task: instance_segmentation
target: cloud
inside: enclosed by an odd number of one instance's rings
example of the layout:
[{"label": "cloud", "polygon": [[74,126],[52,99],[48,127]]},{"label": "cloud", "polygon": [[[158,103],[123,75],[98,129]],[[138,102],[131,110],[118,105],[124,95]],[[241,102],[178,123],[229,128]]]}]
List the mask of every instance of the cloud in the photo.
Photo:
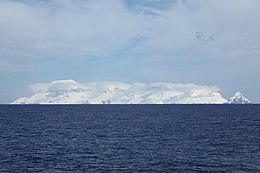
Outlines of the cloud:
[{"label": "cloud", "polygon": [[196,32],[195,34],[197,39],[201,41],[215,41],[214,37],[210,35],[206,35],[202,32]]},{"label": "cloud", "polygon": [[30,104],[43,103],[66,104],[64,103],[81,104],[87,103],[94,104],[102,104],[106,103],[119,104],[160,104],[183,103],[224,103],[226,100],[221,95],[218,88],[214,86],[210,86],[190,84],[161,83],[136,83],[108,82],[94,82],[85,84],[81,84],[71,80],[61,80],[48,83],[40,83],[30,86],[34,94],[30,97],[24,97],[16,100],[14,103]]},{"label": "cloud", "polygon": [[[1,50],[7,57],[12,54],[14,58],[35,58],[44,56],[67,55],[75,56],[84,55],[104,53],[115,49],[123,42],[136,35],[131,30],[132,26],[138,25],[138,21],[132,14],[128,13],[121,1],[113,1],[113,3],[106,1],[102,1],[102,6],[95,1],[77,1],[65,0],[63,1],[53,1],[37,6],[29,5],[21,2],[11,1],[1,1],[0,7],[1,15],[0,19],[1,33]],[[117,32],[119,31],[127,31],[125,32]]]},{"label": "cloud", "polygon": [[[140,50],[146,51],[155,50],[174,53],[174,51],[182,49],[192,49],[193,54],[201,47],[206,47],[193,41],[194,36],[194,32],[201,31],[195,36],[201,40],[211,40],[215,38],[202,33],[211,33],[219,41],[214,45],[206,45],[209,50],[216,46],[219,52],[224,50],[226,44],[236,44],[235,50],[241,50],[245,43],[259,44],[258,40],[253,38],[258,38],[259,34],[255,35],[260,28],[256,21],[259,16],[258,8],[260,3],[254,0],[244,1],[238,1],[230,0],[226,1],[210,2],[203,0],[199,0],[195,2],[190,0],[180,1],[171,0],[165,1],[160,0],[148,1],[124,1],[116,0],[112,2],[104,0],[100,1],[90,0],[86,1],[80,0],[76,1],[68,0],[59,1],[55,0],[47,1],[12,1],[4,0],[0,2],[0,45],[1,59],[5,59],[14,58],[14,59],[39,58],[54,56],[75,58],[79,56],[85,56],[85,58],[92,56],[103,56],[117,50],[125,43],[137,36],[143,36],[148,39],[141,43]],[[254,27],[248,27],[251,23]],[[135,8],[142,9],[136,11]]]},{"label": "cloud", "polygon": [[254,47],[248,47],[250,48],[245,48],[244,51],[258,51],[260,48]]}]

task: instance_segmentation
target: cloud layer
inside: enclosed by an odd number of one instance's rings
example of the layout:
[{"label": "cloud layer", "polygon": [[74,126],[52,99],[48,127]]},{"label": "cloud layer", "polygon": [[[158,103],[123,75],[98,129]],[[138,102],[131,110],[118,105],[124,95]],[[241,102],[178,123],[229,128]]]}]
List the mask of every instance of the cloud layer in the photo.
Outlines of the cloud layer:
[{"label": "cloud layer", "polygon": [[220,95],[218,87],[214,87],[191,84],[158,83],[131,83],[133,84],[118,82],[94,82],[85,84],[81,84],[71,80],[61,80],[48,83],[43,83],[35,84],[31,86],[33,93],[32,97],[24,97],[16,100],[14,103],[23,104],[176,104],[209,103],[223,103],[227,101]]},{"label": "cloud layer", "polygon": [[[149,2],[145,1],[140,2],[136,1],[132,2],[116,0],[112,2],[104,0],[100,1],[90,0],[85,1],[81,0],[76,1],[70,0],[56,1],[58,0],[46,1],[14,1],[4,0],[0,2],[0,11],[1,61],[11,58],[15,59],[26,58],[40,58],[52,56],[72,57],[83,56],[86,58],[91,55],[100,56],[110,53],[119,49],[133,39],[139,37],[146,38],[141,41],[139,46],[135,47],[136,51],[148,51],[155,50],[164,53],[178,51],[184,49],[190,49],[194,53],[203,49],[209,54],[219,51],[219,55],[224,55],[228,52],[236,54],[246,49],[259,46],[258,31],[260,27],[257,23],[259,15],[260,2],[256,0],[233,0],[213,2],[204,0],[190,1],[191,0],[179,1],[163,1],[157,0]],[[202,41],[213,40],[214,37],[215,42],[210,45],[198,42]]]}]

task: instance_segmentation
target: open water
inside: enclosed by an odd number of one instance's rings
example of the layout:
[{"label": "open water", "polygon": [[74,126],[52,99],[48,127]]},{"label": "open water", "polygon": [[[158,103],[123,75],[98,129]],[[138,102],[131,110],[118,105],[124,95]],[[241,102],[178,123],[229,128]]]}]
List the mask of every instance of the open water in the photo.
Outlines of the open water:
[{"label": "open water", "polygon": [[145,172],[150,173],[157,172],[198,173],[202,172],[209,173],[260,173],[260,105],[60,105],[20,105],[1,105],[0,110],[0,172],[6,173],[13,172],[21,173],[26,172],[66,173],[71,172]]}]

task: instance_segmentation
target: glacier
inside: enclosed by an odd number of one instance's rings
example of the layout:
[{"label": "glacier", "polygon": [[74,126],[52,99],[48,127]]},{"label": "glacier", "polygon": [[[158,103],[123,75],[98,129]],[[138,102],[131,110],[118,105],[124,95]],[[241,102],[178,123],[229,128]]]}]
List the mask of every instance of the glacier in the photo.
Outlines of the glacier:
[{"label": "glacier", "polygon": [[211,86],[191,84],[181,84],[160,82],[154,83],[140,83],[136,82],[134,83],[112,82],[107,81],[101,82],[94,82],[83,84],[77,82],[73,80],[58,80],[47,83],[40,83],[32,85],[31,84],[32,96],[19,98],[12,103],[15,104],[221,104],[227,102],[227,100],[223,98],[219,91],[219,88],[215,86]]}]

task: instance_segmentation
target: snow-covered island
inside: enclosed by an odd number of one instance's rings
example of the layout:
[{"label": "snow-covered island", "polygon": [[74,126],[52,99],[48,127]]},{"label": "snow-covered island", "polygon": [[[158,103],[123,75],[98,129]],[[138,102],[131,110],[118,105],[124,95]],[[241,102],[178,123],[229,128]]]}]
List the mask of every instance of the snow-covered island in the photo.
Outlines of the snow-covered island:
[{"label": "snow-covered island", "polygon": [[30,86],[33,94],[31,97],[22,97],[13,102],[13,104],[212,104],[210,103],[219,104],[226,102],[226,101],[219,92],[218,88],[214,86],[209,86],[190,84],[159,83],[137,83],[107,82],[95,82],[84,84],[77,83],[76,81],[70,80],[59,80],[48,83],[41,83]]},{"label": "snow-covered island", "polygon": [[23,97],[14,101],[13,104],[221,104],[226,103],[230,104],[237,103],[249,103],[249,101],[243,97],[239,92],[235,96],[228,100],[224,99],[220,93],[218,88],[214,86],[210,86],[190,84],[158,83],[131,83],[133,84],[118,82],[95,82],[84,84],[77,83],[76,81],[70,80],[60,80],[47,83],[40,83],[30,86],[33,93],[31,97]]}]

